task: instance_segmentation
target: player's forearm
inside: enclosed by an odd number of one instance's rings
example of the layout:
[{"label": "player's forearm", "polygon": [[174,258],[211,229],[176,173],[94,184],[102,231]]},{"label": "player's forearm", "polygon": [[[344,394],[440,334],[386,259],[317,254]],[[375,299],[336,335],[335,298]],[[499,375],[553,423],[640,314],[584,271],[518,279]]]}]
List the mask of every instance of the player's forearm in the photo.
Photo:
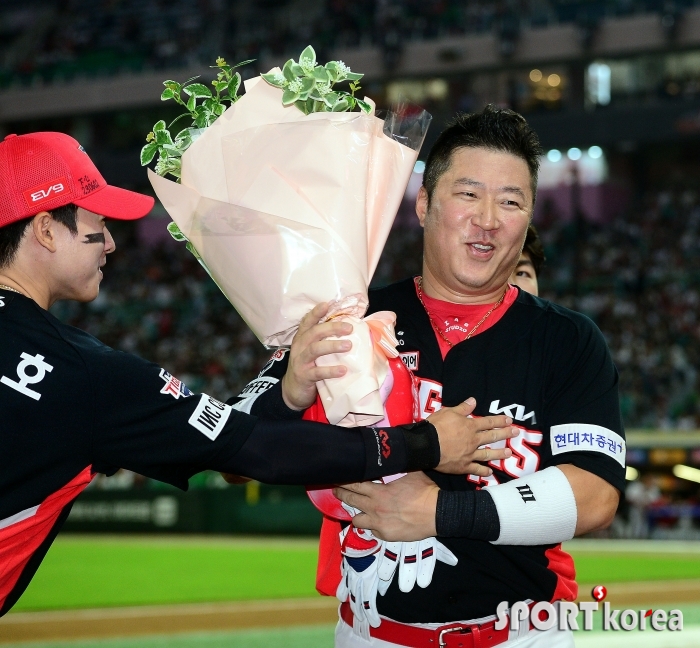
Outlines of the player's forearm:
[{"label": "player's forearm", "polygon": [[576,536],[607,528],[613,522],[619,503],[619,494],[618,490],[599,476],[570,464],[564,464],[557,467],[563,472],[570,484],[576,501],[577,513]]},{"label": "player's forearm", "polygon": [[371,480],[397,473],[434,468],[440,462],[440,448],[437,433],[434,426],[421,424],[417,429],[406,428],[343,428],[305,421],[278,422],[258,420],[247,441],[233,457],[211,468],[224,472],[242,475],[268,483],[279,484],[329,484]]}]

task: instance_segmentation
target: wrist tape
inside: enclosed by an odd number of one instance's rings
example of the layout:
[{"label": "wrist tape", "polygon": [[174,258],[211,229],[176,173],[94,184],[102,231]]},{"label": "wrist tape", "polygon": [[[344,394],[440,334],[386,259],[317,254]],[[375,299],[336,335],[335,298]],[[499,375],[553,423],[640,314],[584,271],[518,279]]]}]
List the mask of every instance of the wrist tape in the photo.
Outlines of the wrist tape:
[{"label": "wrist tape", "polygon": [[494,544],[525,545],[555,544],[574,537],[577,519],[577,511],[574,495],[567,478],[557,467],[551,467],[544,470],[510,482],[474,491],[439,491],[436,512],[436,534],[441,537],[457,537],[489,541]]},{"label": "wrist tape", "polygon": [[506,483],[488,487],[484,489],[492,498],[498,512],[500,527],[500,534],[493,544],[518,545],[530,545],[553,544],[572,539],[575,533],[577,518],[577,509],[573,491],[564,473],[558,467],[552,467]]}]

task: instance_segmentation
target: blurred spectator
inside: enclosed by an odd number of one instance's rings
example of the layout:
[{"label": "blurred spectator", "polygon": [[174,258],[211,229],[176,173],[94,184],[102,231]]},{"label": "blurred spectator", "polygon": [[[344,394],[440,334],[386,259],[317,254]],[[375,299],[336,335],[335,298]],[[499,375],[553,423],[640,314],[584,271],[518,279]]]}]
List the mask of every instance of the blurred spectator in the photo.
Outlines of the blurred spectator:
[{"label": "blurred spectator", "polygon": [[535,225],[530,224],[528,228],[525,243],[517,265],[510,278],[510,283],[518,286],[523,290],[536,296],[539,296],[538,278],[543,265],[545,261],[544,250]]}]

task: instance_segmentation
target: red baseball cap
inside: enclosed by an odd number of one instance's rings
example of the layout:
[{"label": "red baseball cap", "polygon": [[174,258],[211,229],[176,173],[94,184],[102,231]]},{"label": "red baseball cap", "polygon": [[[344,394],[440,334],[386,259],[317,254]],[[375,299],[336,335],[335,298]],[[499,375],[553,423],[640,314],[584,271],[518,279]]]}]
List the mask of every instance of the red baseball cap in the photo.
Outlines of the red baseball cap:
[{"label": "red baseball cap", "polygon": [[154,204],[154,198],[145,195],[108,185],[83,148],[74,138],[59,132],[39,132],[23,135],[8,135],[0,144],[0,228],[22,219],[72,203],[89,211],[108,218],[123,220],[134,220],[147,216]]}]

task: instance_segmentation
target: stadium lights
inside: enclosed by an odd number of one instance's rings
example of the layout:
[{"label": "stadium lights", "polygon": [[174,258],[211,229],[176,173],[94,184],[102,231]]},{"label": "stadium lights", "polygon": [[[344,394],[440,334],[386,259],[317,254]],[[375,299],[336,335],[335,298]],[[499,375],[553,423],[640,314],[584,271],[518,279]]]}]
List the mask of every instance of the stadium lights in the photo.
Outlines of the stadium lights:
[{"label": "stadium lights", "polygon": [[551,162],[557,162],[561,160],[562,156],[561,152],[556,149],[552,149],[554,150],[550,150],[547,154],[547,159]]},{"label": "stadium lights", "polygon": [[570,148],[567,153],[567,157],[571,160],[575,161],[580,159],[582,154],[580,149],[575,147],[574,148]]},{"label": "stadium lights", "polygon": [[627,466],[626,468],[626,472],[625,476],[626,480],[630,481],[634,481],[635,480],[639,477],[639,473],[638,470],[631,466]]},{"label": "stadium lights", "polygon": [[603,105],[608,105],[611,100],[611,88],[612,74],[610,66],[604,63],[593,63],[588,66],[587,73],[587,93],[589,101],[594,104]]},{"label": "stadium lights", "polygon": [[588,156],[593,159],[598,159],[603,156],[603,151],[601,147],[597,146],[593,146],[588,149]]},{"label": "stadium lights", "polygon": [[694,468],[682,464],[678,464],[673,467],[672,471],[675,477],[682,479],[698,483],[700,483],[700,469]]},{"label": "stadium lights", "polygon": [[415,163],[413,171],[415,173],[421,174],[424,173],[425,167],[426,166],[424,161],[419,160]]}]

